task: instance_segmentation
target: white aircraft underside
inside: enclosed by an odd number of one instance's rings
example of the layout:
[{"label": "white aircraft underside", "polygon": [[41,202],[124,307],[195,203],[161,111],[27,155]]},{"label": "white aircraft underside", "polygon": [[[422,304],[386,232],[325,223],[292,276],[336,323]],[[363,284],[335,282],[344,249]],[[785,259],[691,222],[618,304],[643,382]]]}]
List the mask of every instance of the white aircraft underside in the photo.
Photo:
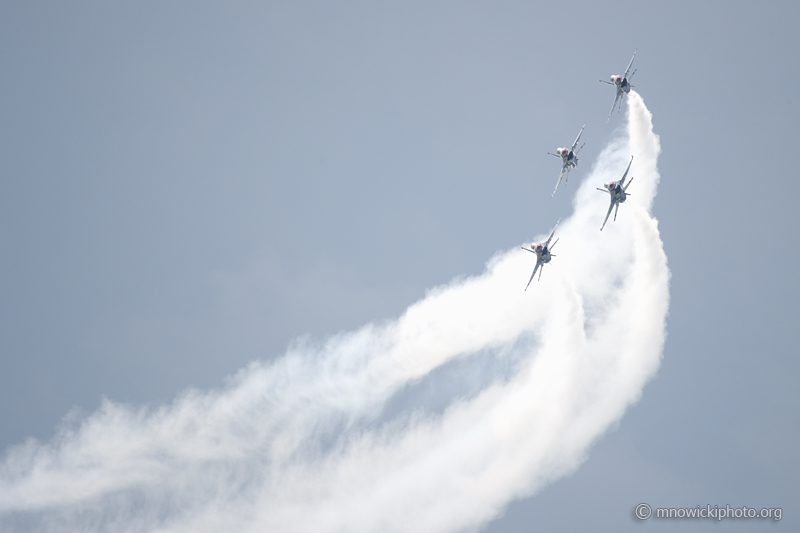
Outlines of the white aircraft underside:
[{"label": "white aircraft underside", "polygon": [[611,81],[599,80],[599,81],[610,85],[614,85],[616,89],[616,95],[610,112],[606,122],[608,122],[617,104],[625,95],[629,93],[632,86],[630,82],[636,70],[629,74],[632,64],[636,54],[636,50],[626,70],[624,75],[612,75],[610,78]]},{"label": "white aircraft underside", "polygon": [[560,217],[548,238],[544,243],[536,243],[532,244],[530,249],[523,246],[522,249],[533,253],[537,256],[537,261],[531,276],[525,290],[526,291],[538,271],[540,280],[544,264],[549,263],[552,257],[556,256],[550,253],[559,240],[557,238],[551,247],[550,242],[560,221]]},{"label": "white aircraft underside", "polygon": [[558,148],[555,154],[547,152],[548,154],[558,157],[562,159],[562,168],[560,173],[554,190],[551,196],[554,196],[562,179],[566,175],[568,180],[569,171],[577,166],[578,162],[578,158],[577,155],[585,144],[576,150],[576,148],[586,124],[584,123],[577,137],[571,147],[572,148]]},{"label": "white aircraft underside", "polygon": [[613,208],[615,211],[614,222],[616,219],[618,208],[621,203],[624,203],[628,195],[626,191],[632,182],[633,178],[632,177],[626,186],[625,181],[633,160],[633,156],[632,156],[628,166],[620,181],[614,182],[615,181],[604,183],[604,189],[596,188],[602,192],[606,192],[610,194],[611,200],[610,206],[602,226],[600,229],[602,231]]}]

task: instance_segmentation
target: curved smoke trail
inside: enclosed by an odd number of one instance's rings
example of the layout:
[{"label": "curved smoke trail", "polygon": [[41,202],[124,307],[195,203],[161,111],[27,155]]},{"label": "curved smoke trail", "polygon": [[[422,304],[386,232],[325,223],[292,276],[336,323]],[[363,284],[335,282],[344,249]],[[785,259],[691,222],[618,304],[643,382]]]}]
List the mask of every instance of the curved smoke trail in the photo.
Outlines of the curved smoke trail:
[{"label": "curved smoke trail", "polygon": [[[580,465],[590,445],[635,402],[659,365],[664,342],[670,277],[656,222],[648,213],[658,184],[657,157],[660,150],[649,112],[638,94],[630,92],[627,135],[603,150],[593,171],[576,193],[573,215],[560,225],[558,256],[528,293],[521,291],[533,265],[531,256],[517,249],[494,256],[482,275],[435,289],[395,321],[331,338],[323,347],[296,346],[276,363],[250,365],[224,391],[188,392],[169,405],[155,410],[135,409],[108,402],[76,427],[62,430],[50,443],[29,442],[9,450],[0,468],[0,525],[4,531],[96,530],[186,532],[219,531],[456,531],[480,526],[498,515],[512,499],[527,495]],[[593,188],[620,177],[632,153],[633,194],[602,233],[598,232],[609,198]]]}]

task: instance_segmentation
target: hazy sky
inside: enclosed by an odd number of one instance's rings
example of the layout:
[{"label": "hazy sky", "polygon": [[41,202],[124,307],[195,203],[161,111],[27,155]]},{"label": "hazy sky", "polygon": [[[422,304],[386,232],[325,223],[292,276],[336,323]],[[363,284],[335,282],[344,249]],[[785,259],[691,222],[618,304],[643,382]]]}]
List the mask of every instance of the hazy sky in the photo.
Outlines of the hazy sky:
[{"label": "hazy sky", "polygon": [[[136,406],[166,404],[187,387],[212,389],[253,360],[272,361],[302,334],[318,344],[333,334],[398,316],[429,289],[459,276],[478,275],[494,253],[532,240],[572,211],[573,192],[625,118],[616,114],[605,124],[614,89],[597,81],[622,72],[637,47],[635,86],[647,104],[661,142],[660,186],[653,206],[672,273],[667,338],[660,370],[619,424],[596,443],[578,472],[513,505],[486,532],[712,528],[707,522],[639,522],[632,517],[634,505],[783,507],[782,529],[796,529],[800,507],[800,390],[797,340],[800,252],[793,245],[800,222],[796,202],[800,189],[794,164],[800,103],[800,8],[795,2],[717,3],[469,3],[169,4],[140,2],[133,4],[1,4],[0,13],[1,168],[0,235],[0,443],[4,449],[33,437],[47,442],[64,416],[94,413],[104,397]],[[585,121],[581,164],[551,199],[560,164],[546,153],[571,142]],[[768,520],[725,525],[750,531],[767,527]]]}]

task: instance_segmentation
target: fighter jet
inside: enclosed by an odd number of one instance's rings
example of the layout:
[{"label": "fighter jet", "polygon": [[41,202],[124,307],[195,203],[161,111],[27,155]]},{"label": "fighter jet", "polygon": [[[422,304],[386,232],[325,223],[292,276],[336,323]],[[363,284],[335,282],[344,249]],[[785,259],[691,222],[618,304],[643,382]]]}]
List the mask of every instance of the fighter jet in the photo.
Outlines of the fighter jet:
[{"label": "fighter jet", "polygon": [[571,148],[558,148],[555,154],[548,152],[548,154],[562,159],[562,168],[555,188],[551,196],[554,196],[563,176],[566,174],[568,180],[569,171],[578,165],[578,160],[577,155],[585,144],[576,150],[577,145],[585,127],[585,122]]},{"label": "fighter jet", "polygon": [[556,256],[550,253],[558,241],[558,239],[554,242],[552,246],[548,246],[560,221],[560,217],[547,240],[543,243],[533,243],[530,249],[523,246],[522,249],[535,254],[537,258],[536,264],[525,290],[526,291],[536,274],[537,270],[539,270],[539,279],[540,279],[544,264],[549,263],[552,257]]},{"label": "fighter jet", "polygon": [[611,197],[611,201],[610,206],[604,221],[603,226],[599,229],[602,231],[612,210],[615,209],[615,215],[614,220],[616,220],[617,211],[620,203],[624,203],[627,196],[626,190],[632,182],[633,178],[632,177],[626,186],[625,180],[633,160],[633,155],[621,180],[617,182],[606,182],[604,185],[605,189],[596,188],[602,192],[608,192]]},{"label": "fighter jet", "polygon": [[632,85],[630,85],[630,81],[637,70],[634,70],[629,77],[629,72],[636,54],[636,50],[626,70],[624,75],[612,75],[610,78],[611,81],[599,80],[600,82],[615,86],[616,88],[616,96],[607,120],[608,123],[618,102],[623,97],[630,92]]}]

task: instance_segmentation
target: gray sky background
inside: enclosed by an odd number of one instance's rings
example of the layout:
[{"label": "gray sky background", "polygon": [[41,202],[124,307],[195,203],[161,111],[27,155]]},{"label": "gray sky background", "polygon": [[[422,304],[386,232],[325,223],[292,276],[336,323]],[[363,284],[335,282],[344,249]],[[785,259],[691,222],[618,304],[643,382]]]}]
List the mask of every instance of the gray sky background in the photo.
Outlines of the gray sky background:
[{"label": "gray sky background", "polygon": [[[620,114],[605,124],[614,89],[597,82],[623,70],[637,47],[635,86],[647,104],[662,145],[659,192],[654,205],[672,274],[668,336],[661,370],[619,425],[596,444],[582,468],[531,498],[516,502],[486,532],[708,529],[710,522],[636,522],[634,505],[783,507],[786,532],[800,525],[800,398],[797,329],[800,268],[797,153],[800,110],[800,8],[795,2],[547,3],[229,3],[0,4],[0,180],[0,446],[4,449],[29,437],[47,440],[70,409],[92,412],[104,397],[134,404],[161,405],[187,387],[214,388],[251,360],[276,358],[301,334],[317,339],[399,314],[430,287],[480,271],[494,252],[528,241],[571,211],[571,194],[623,118]],[[545,153],[570,143],[585,120],[581,165],[551,198],[560,163]],[[726,522],[726,528],[752,531],[768,527],[768,521]]]}]

